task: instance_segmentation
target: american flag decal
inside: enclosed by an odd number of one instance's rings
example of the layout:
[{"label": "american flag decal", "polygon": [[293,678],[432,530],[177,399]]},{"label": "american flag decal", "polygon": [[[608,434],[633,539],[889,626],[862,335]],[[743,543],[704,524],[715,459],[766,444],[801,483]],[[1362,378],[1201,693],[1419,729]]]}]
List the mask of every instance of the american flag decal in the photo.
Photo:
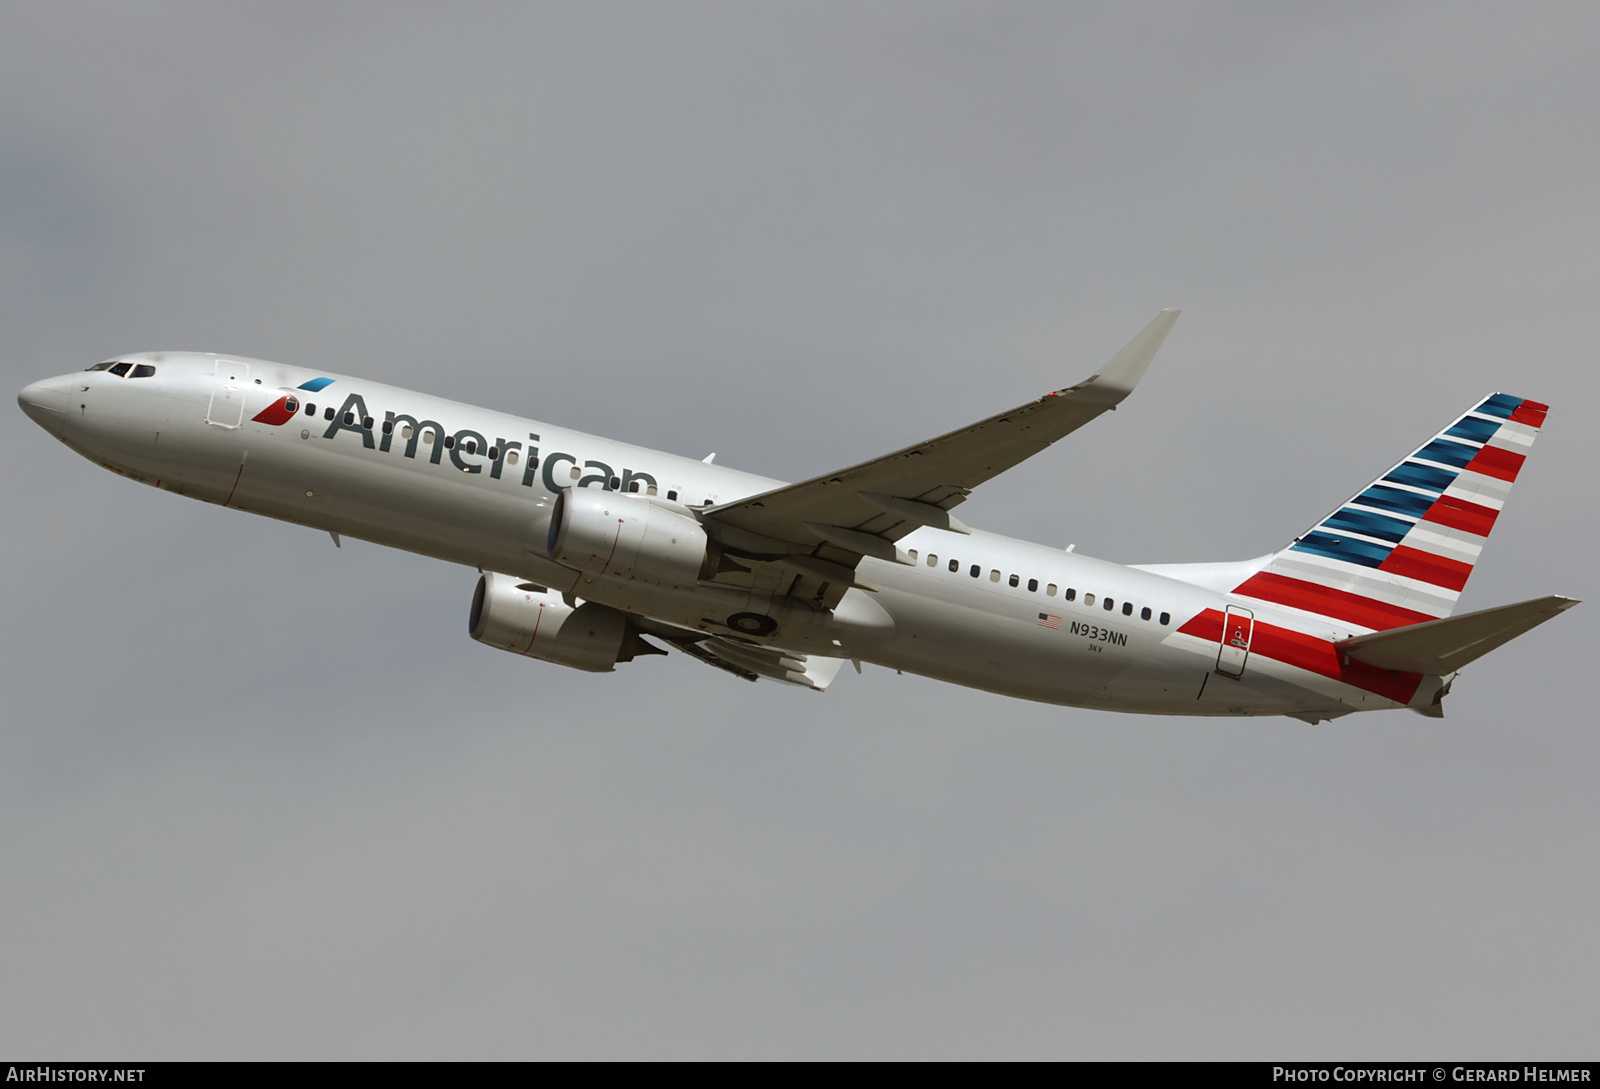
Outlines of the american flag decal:
[{"label": "american flag decal", "polygon": [[1038,615],[1037,625],[1056,630],[1060,630],[1061,618],[1058,616],[1040,612]]}]

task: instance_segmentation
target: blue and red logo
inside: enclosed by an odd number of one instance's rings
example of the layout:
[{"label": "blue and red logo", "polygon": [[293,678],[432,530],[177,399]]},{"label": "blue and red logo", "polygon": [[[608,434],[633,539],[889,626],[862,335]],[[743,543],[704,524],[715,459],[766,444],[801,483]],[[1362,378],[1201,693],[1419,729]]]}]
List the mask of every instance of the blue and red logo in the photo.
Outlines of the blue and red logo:
[{"label": "blue and red logo", "polygon": [[[292,419],[300,410],[300,402],[294,393],[287,393],[253,417],[253,421],[273,426],[280,426]],[[313,393],[319,392],[336,380],[325,377],[318,377],[301,384],[297,389]]]}]

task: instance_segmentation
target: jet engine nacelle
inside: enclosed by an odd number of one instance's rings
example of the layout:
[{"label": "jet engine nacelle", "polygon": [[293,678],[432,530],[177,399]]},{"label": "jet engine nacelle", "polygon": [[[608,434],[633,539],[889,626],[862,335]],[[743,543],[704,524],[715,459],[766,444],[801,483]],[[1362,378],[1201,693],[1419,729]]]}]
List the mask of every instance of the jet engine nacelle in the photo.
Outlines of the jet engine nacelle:
[{"label": "jet engine nacelle", "polygon": [[550,522],[546,548],[551,559],[563,566],[610,579],[633,580],[669,587],[694,587],[708,563],[708,540],[706,532],[693,517],[635,495],[570,488],[559,493]]},{"label": "jet engine nacelle", "polygon": [[476,641],[511,652],[591,672],[610,672],[617,663],[631,660],[638,653],[666,653],[643,641],[625,613],[591,601],[571,606],[557,593],[504,574],[484,573],[479,580],[472,603],[469,632]]}]

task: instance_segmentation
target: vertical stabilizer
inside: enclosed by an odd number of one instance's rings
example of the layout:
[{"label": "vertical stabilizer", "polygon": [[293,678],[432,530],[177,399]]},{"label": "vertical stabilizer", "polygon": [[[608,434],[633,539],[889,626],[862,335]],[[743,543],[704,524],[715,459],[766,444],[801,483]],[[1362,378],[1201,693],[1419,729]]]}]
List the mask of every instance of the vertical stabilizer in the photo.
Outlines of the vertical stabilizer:
[{"label": "vertical stabilizer", "polygon": [[1332,618],[1352,628],[1384,630],[1443,618],[1451,614],[1545,418],[1549,406],[1496,392],[1305,533],[1234,589],[1235,594]]}]

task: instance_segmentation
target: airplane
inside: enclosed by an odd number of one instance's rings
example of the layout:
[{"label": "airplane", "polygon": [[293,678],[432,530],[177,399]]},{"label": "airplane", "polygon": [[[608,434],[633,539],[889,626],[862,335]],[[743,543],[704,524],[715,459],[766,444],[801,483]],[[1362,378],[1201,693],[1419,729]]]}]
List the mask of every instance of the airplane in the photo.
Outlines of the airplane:
[{"label": "airplane", "polygon": [[232,355],[166,351],[125,355],[28,386],[17,397],[24,413],[71,449],[117,474],[185,496],[320,529],[479,569],[468,630],[481,644],[593,673],[671,648],[739,677],[826,690],[845,662],[867,663],[1023,699],[1095,709],[1168,715],[1285,715],[1313,724],[1354,712],[1405,707],[1435,718],[1461,667],[1577,603],[1556,595],[1456,616],[1452,611],[1543,423],[1549,406],[1497,392],[1479,400],[1430,440],[1282,548],[1249,561],[1128,566],[970,528],[952,513],[977,487],[1118,406],[1137,386],[1180,313],[1164,309],[1093,377],[960,429],[860,464],[791,484],[640,447],[352,377]]}]

